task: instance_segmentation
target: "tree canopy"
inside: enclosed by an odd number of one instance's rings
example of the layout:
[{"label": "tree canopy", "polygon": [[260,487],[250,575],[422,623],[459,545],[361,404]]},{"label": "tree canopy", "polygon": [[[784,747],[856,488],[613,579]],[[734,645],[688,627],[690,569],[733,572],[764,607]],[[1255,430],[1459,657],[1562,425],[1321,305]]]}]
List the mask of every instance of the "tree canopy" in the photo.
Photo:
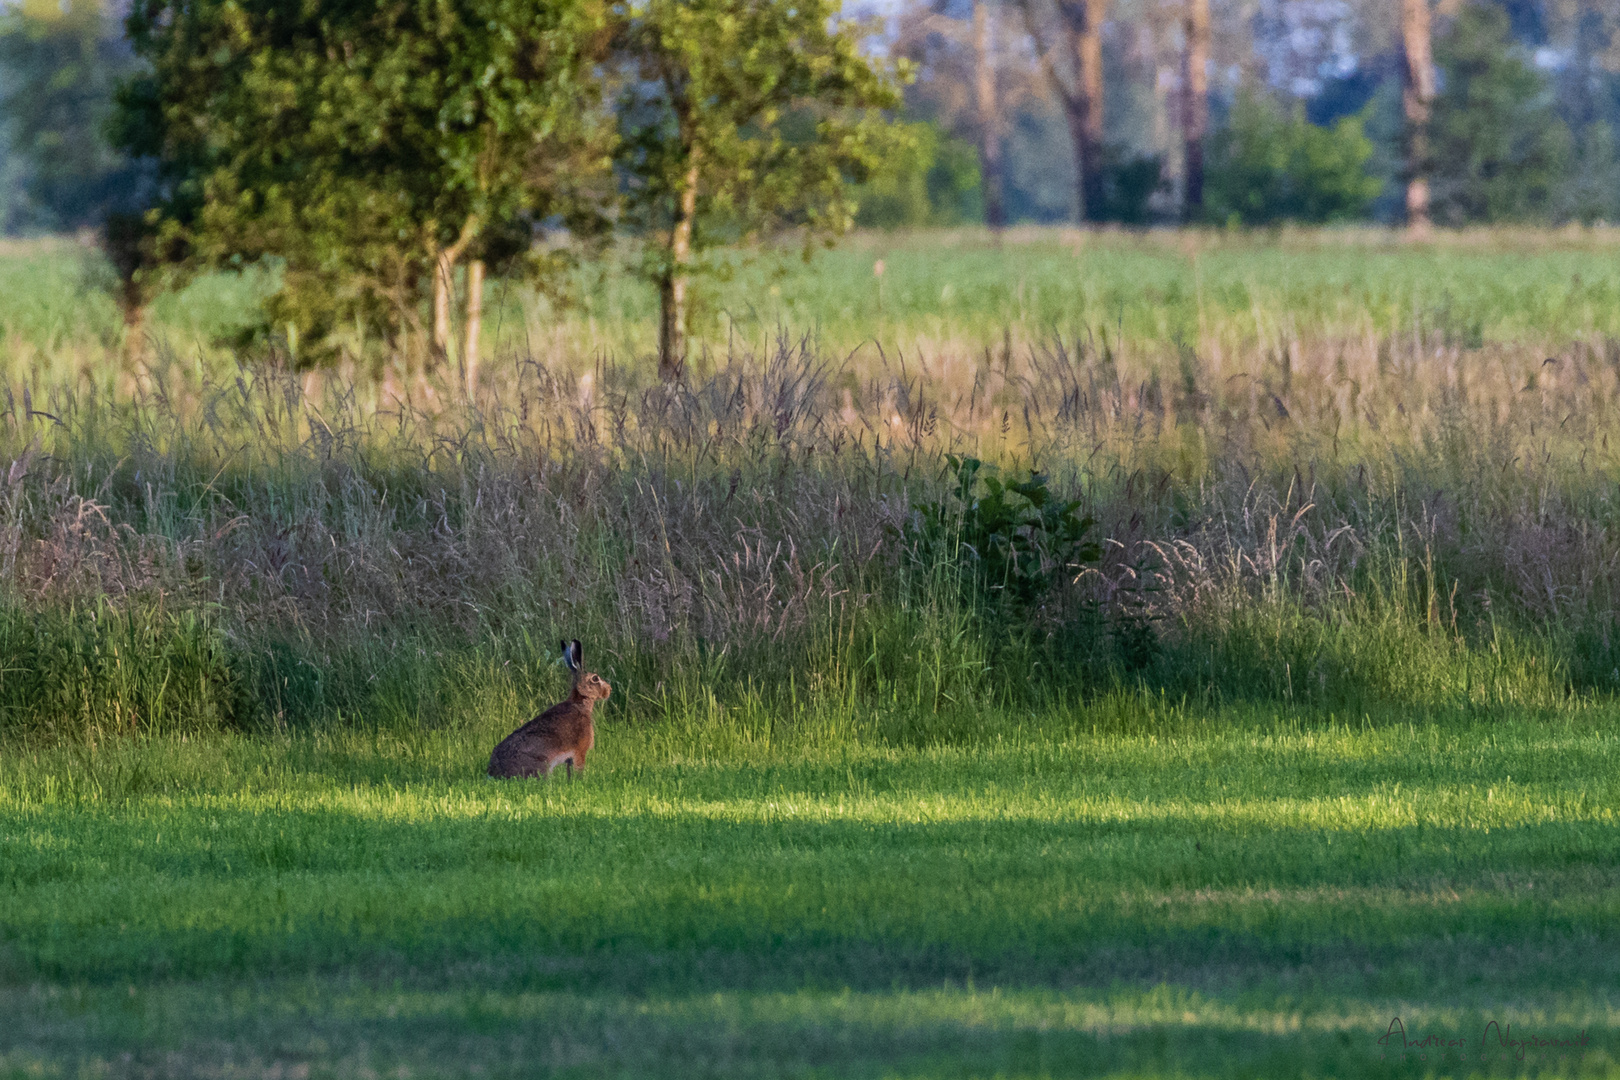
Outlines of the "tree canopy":
[{"label": "tree canopy", "polygon": [[704,250],[718,242],[751,237],[784,226],[802,227],[807,238],[835,235],[852,225],[856,208],[848,187],[877,166],[886,125],[878,111],[901,104],[895,80],[862,49],[863,26],[839,17],[839,5],[829,0],[651,0],[624,11],[617,42],[625,80],[621,96],[618,168],[623,179],[626,221],[666,239],[649,247],[645,272],[659,283],[661,300],[660,369],[668,377],[684,364],[688,280]]},{"label": "tree canopy", "polygon": [[597,0],[536,4],[513,0],[369,0],[341,4],[325,0],[140,0],[129,17],[131,40],[150,68],[121,90],[117,131],[124,149],[161,162],[164,197],[148,216],[146,245],[153,258],[206,266],[242,264],[272,254],[286,261],[285,286],[269,305],[270,318],[303,330],[303,339],[320,348],[357,348],[367,332],[380,332],[401,344],[428,341],[418,313],[423,292],[435,290],[433,344],[446,347],[448,267],[464,256],[512,261],[530,252],[535,228],[546,220],[589,228],[606,193],[607,147],[599,84],[588,71],[606,42],[607,11]]},{"label": "tree canopy", "polygon": [[[862,48],[862,27],[841,19],[831,0],[657,0],[612,8],[602,0],[297,0],[138,0],[129,17],[130,39],[148,68],[120,90],[115,134],[121,150],[160,162],[161,197],[137,227],[125,228],[132,280],[171,263],[187,268],[239,265],[273,254],[285,263],[284,286],[266,308],[302,361],[364,348],[366,335],[381,332],[396,353],[407,342],[432,342],[427,354],[447,355],[454,267],[466,260],[469,380],[476,357],[477,306],[486,259],[543,271],[535,239],[548,226],[578,238],[600,235],[610,221],[656,236],[643,267],[665,295],[661,369],[673,375],[683,357],[687,278],[711,243],[793,226],[820,237],[847,229],[856,210],[847,190],[875,165],[884,109],[900,103],[891,78]],[[431,336],[422,324],[421,301],[431,291]]]},{"label": "tree canopy", "polygon": [[1471,3],[1461,11],[1450,33],[1437,42],[1436,58],[1444,79],[1435,103],[1429,132],[1436,218],[1449,224],[1532,219],[1547,215],[1558,196],[1573,150],[1573,136],[1556,112],[1550,85],[1513,44],[1507,13],[1493,4]]},{"label": "tree canopy", "polygon": [[1290,114],[1261,95],[1242,94],[1236,102],[1228,125],[1210,143],[1204,198],[1205,215],[1212,221],[1262,226],[1285,220],[1320,222],[1347,220],[1361,215],[1383,185],[1366,171],[1375,148],[1364,134],[1360,117],[1343,117],[1331,128],[1310,124],[1299,111]]}]

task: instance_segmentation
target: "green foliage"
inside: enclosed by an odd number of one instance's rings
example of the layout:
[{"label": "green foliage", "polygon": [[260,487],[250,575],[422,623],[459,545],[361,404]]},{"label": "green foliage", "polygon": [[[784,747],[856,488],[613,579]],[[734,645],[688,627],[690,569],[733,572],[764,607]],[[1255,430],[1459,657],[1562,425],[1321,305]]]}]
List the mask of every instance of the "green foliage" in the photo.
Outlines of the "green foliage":
[{"label": "green foliage", "polygon": [[129,16],[130,40],[150,68],[121,88],[115,131],[121,147],[160,161],[167,195],[148,218],[147,261],[206,267],[242,266],[273,254],[285,263],[281,290],[268,305],[272,324],[289,323],[310,346],[361,352],[367,333],[397,339],[419,329],[419,304],[436,262],[446,251],[508,263],[528,256],[538,223],[555,218],[588,230],[605,170],[605,127],[596,108],[600,86],[587,72],[605,38],[606,10],[592,0],[547,4],[492,0],[285,4],[267,0],[141,1]]},{"label": "green foliage", "polygon": [[[625,224],[656,232],[670,227],[675,192],[699,176],[699,225],[689,248],[781,227],[803,227],[809,237],[835,234],[848,226],[853,210],[846,188],[874,163],[872,137],[883,125],[875,110],[896,104],[893,88],[861,48],[859,26],[836,19],[836,4],[657,3],[612,9],[596,0],[537,5],[516,0],[371,0],[358,4],[140,0],[129,18],[131,41],[150,68],[122,87],[114,130],[121,148],[159,161],[166,194],[138,230],[116,229],[111,252],[127,277],[152,276],[159,266],[240,267],[274,255],[283,266],[280,291],[266,303],[269,329],[282,331],[301,363],[363,353],[380,337],[395,355],[423,338],[421,302],[439,267],[470,257],[551,279],[568,261],[534,241],[560,224],[573,242],[601,236],[622,193]],[[672,256],[650,244],[655,279]],[[610,184],[609,159],[616,160],[623,192]],[[615,116],[606,99],[622,87]]]},{"label": "green foliage", "polygon": [[[851,183],[863,180],[878,166],[886,123],[878,111],[900,105],[895,83],[863,46],[865,26],[840,17],[840,5],[829,0],[651,0],[625,9],[618,33],[619,54],[631,73],[618,105],[622,141],[615,161],[623,181],[626,222],[665,237],[678,217],[680,196],[696,178],[696,217],[691,238],[692,254],[729,240],[768,234],[784,227],[803,228],[807,242],[837,235],[854,223]],[[653,280],[667,277],[682,256],[665,244],[648,247],[646,272]]]},{"label": "green foliage", "polygon": [[1078,573],[1084,564],[1096,562],[1101,554],[1097,541],[1088,538],[1096,523],[1092,517],[1080,515],[1080,501],[1060,499],[1051,492],[1046,475],[1033,471],[1023,479],[999,480],[993,467],[973,457],[946,455],[953,483],[940,499],[921,503],[901,534],[922,566],[956,565],[969,592],[993,605],[1027,612],[1045,598],[1059,582]]},{"label": "green foliage", "polygon": [[1375,149],[1364,134],[1360,117],[1344,117],[1329,129],[1309,124],[1300,108],[1287,113],[1266,96],[1244,89],[1235,102],[1228,125],[1211,138],[1207,162],[1205,205],[1209,221],[1259,226],[1284,221],[1318,223],[1350,220],[1363,216],[1382,186],[1366,169]]},{"label": "green foliage", "polygon": [[1435,58],[1443,78],[1430,123],[1430,163],[1436,219],[1451,223],[1544,220],[1556,212],[1559,186],[1566,178],[1573,151],[1571,132],[1557,115],[1549,82],[1532,67],[1513,42],[1508,15],[1495,3],[1473,2],[1461,11],[1449,32],[1436,43]]},{"label": "green foliage", "polygon": [[1109,147],[1105,157],[1103,184],[1105,205],[1096,219],[1134,226],[1146,225],[1150,219],[1150,199],[1165,188],[1162,160],[1156,156],[1133,156],[1120,147]]},{"label": "green foliage", "polygon": [[859,226],[883,228],[950,226],[983,219],[981,180],[977,150],[965,141],[945,136],[934,123],[895,124],[889,149],[877,171],[867,182],[854,189],[853,196],[859,207],[855,221]]},{"label": "green foliage", "polygon": [[1612,127],[1606,121],[1598,120],[1584,126],[1575,142],[1571,164],[1559,187],[1554,217],[1561,220],[1575,220],[1587,224],[1620,220],[1620,149]]},{"label": "green foliage", "polygon": [[115,82],[132,69],[132,58],[118,31],[116,14],[100,0],[23,0],[0,7],[0,117],[4,117],[9,152],[20,164],[26,202],[0,227],[57,230],[98,226],[107,212],[132,206],[139,195],[141,174],[134,164],[108,146],[103,137]]}]

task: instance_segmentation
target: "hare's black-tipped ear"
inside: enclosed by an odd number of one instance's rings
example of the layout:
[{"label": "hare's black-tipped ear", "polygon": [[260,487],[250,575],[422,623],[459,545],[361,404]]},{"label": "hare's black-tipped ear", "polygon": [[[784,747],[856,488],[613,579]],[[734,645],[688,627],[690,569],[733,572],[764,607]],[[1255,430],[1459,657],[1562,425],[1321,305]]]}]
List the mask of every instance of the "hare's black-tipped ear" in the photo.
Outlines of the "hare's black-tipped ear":
[{"label": "hare's black-tipped ear", "polygon": [[576,671],[583,670],[583,652],[581,643],[577,638],[571,642],[570,653],[570,665]]},{"label": "hare's black-tipped ear", "polygon": [[564,664],[572,671],[578,671],[578,666],[575,661],[572,644],[565,639],[560,642]]}]

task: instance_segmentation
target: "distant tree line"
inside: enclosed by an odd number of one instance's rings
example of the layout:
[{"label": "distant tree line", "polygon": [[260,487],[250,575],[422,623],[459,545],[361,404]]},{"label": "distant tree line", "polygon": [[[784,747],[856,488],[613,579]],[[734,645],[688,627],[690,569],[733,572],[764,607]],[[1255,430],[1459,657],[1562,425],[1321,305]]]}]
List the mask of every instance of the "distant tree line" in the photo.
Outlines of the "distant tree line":
[{"label": "distant tree line", "polygon": [[[1620,220],[1620,162],[1614,134],[1620,115],[1620,5],[1608,0],[1473,0],[1259,0],[1238,4],[1191,0],[926,0],[906,8],[898,20],[893,52],[914,62],[918,76],[906,90],[908,115],[939,127],[940,143],[967,146],[978,160],[981,218],[992,225],[1014,220],[1265,224],[1375,219],[1409,225]],[[861,215],[870,224],[895,223],[872,207]],[[975,201],[952,191],[944,204],[951,209]]]},{"label": "distant tree line", "polygon": [[634,266],[660,293],[659,367],[672,378],[684,363],[692,283],[716,248],[791,230],[810,244],[848,229],[1065,219],[1135,225],[1177,221],[1249,225],[1379,218],[1421,230],[1435,224],[1619,218],[1620,6],[1453,0],[1266,0],[1211,7],[1209,0],[930,0],[905,7],[886,29],[842,17],[835,0],[548,0],[16,0],[0,11],[0,216],[7,232],[98,229],[117,270],[132,343],[151,294],[199,271],[278,260],[281,288],[265,305],[267,325],[302,363],[404,350],[429,361],[459,355],[476,383],[485,275],[555,284],[568,264],[627,234],[641,237]]}]

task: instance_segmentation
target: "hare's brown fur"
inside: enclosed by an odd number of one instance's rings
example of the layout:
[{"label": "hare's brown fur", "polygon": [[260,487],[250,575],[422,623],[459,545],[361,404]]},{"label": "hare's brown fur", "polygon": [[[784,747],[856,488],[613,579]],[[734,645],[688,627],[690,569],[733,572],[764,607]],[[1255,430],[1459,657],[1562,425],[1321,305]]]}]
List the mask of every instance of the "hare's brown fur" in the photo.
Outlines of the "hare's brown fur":
[{"label": "hare's brown fur", "polygon": [[585,671],[575,658],[579,656],[578,642],[573,642],[574,653],[567,654],[574,671],[574,682],[568,699],[549,708],[505,738],[493,751],[488,770],[490,777],[507,778],[546,776],[559,765],[567,764],[570,778],[574,770],[583,770],[586,756],[594,744],[593,708],[596,702],[609,698],[611,686],[597,674]]}]

